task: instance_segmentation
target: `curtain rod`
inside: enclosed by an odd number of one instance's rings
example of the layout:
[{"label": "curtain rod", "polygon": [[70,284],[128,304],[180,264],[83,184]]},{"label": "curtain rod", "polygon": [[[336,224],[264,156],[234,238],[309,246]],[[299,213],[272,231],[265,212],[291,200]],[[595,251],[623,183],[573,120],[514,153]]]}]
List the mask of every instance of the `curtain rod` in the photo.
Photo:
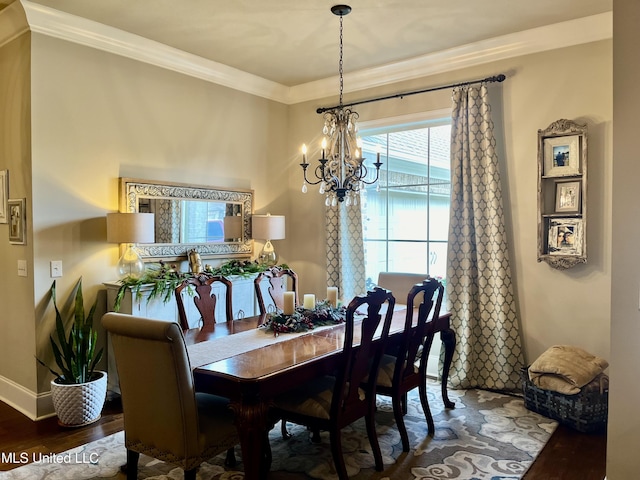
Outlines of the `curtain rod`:
[{"label": "curtain rod", "polygon": [[[384,100],[396,98],[402,98],[407,96],[456,87],[470,85],[478,83],[482,83],[503,82],[507,77],[503,74],[500,74],[482,79],[480,79],[459,83],[429,88],[421,90],[413,91],[375,98],[342,105],[347,107]],[[319,107],[316,111],[319,115],[327,111],[333,110],[340,107],[340,105],[329,107]]]}]

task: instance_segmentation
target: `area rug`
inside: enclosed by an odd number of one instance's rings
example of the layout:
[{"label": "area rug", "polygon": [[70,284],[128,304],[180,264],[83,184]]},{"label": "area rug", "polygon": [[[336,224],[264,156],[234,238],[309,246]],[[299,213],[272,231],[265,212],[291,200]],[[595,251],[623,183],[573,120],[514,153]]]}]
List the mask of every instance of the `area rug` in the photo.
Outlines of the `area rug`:
[{"label": "area rug", "polygon": [[[411,446],[411,452],[403,453],[400,438],[396,428],[389,399],[380,396],[378,402],[377,429],[385,466],[384,472],[376,472],[363,421],[359,421],[342,431],[343,450],[350,479],[407,480],[518,480],[522,478],[557,426],[555,422],[525,409],[522,398],[479,390],[453,390],[448,393],[457,406],[451,410],[445,409],[439,394],[439,384],[431,383],[428,395],[436,427],[435,437],[427,437],[427,426],[416,391],[410,392],[408,413],[405,419]],[[0,479],[23,480],[83,479],[89,480],[126,478],[118,470],[126,459],[123,432],[115,434],[58,455],[0,474]],[[269,435],[274,456],[269,480],[317,479],[322,480],[337,480],[330,451],[328,434],[322,433],[321,444],[311,443],[307,429],[289,423],[288,428],[293,437],[283,441],[278,424]],[[240,448],[236,447],[238,466],[232,469],[225,469],[223,454],[203,464],[198,473],[198,480],[240,480],[244,478]],[[183,479],[183,470],[141,454],[138,479],[152,480]]]}]

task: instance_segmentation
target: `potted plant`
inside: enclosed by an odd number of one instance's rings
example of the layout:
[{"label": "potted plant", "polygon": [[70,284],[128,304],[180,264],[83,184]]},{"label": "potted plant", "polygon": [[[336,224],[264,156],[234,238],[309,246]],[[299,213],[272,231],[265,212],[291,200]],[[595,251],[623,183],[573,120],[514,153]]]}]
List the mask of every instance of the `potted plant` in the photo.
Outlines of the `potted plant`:
[{"label": "potted plant", "polygon": [[107,372],[96,370],[96,366],[102,357],[103,349],[96,351],[97,332],[93,329],[93,319],[97,303],[97,298],[86,316],[84,308],[82,290],[82,279],[80,279],[75,289],[74,313],[69,317],[72,322],[68,334],[56,302],[56,283],[54,279],[51,289],[51,297],[56,312],[55,329],[55,338],[50,336],[51,347],[58,370],[52,369],[38,358],[38,362],[49,369],[56,378],[51,381],[51,391],[54,408],[62,426],[80,426],[94,422],[100,418],[106,397],[107,383]]}]

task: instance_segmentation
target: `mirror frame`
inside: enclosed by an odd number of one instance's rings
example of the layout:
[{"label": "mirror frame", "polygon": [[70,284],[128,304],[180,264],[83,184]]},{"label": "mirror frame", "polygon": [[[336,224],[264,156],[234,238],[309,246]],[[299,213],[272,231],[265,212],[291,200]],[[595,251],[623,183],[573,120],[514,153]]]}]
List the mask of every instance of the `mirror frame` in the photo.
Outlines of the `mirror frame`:
[{"label": "mirror frame", "polygon": [[138,209],[138,201],[139,197],[148,198],[164,198],[210,200],[241,204],[243,216],[243,237],[241,241],[231,242],[193,243],[168,243],[136,244],[136,249],[144,261],[161,260],[186,260],[189,250],[194,249],[204,258],[223,257],[251,257],[253,244],[251,240],[251,217],[253,210],[253,190],[230,189],[168,182],[159,182],[120,177],[119,181],[120,199],[120,211],[127,213],[136,213]]}]

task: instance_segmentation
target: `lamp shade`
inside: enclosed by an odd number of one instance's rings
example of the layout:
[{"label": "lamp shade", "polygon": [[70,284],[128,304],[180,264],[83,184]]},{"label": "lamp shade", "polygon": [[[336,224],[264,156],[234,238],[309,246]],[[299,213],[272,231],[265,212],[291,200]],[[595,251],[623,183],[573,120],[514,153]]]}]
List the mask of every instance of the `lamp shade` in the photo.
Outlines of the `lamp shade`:
[{"label": "lamp shade", "polygon": [[111,243],[153,243],[155,238],[154,231],[154,213],[107,213],[107,241]]},{"label": "lamp shade", "polygon": [[252,215],[252,236],[254,239],[273,240],[285,239],[285,217],[282,215],[273,215],[267,214],[265,215]]}]

